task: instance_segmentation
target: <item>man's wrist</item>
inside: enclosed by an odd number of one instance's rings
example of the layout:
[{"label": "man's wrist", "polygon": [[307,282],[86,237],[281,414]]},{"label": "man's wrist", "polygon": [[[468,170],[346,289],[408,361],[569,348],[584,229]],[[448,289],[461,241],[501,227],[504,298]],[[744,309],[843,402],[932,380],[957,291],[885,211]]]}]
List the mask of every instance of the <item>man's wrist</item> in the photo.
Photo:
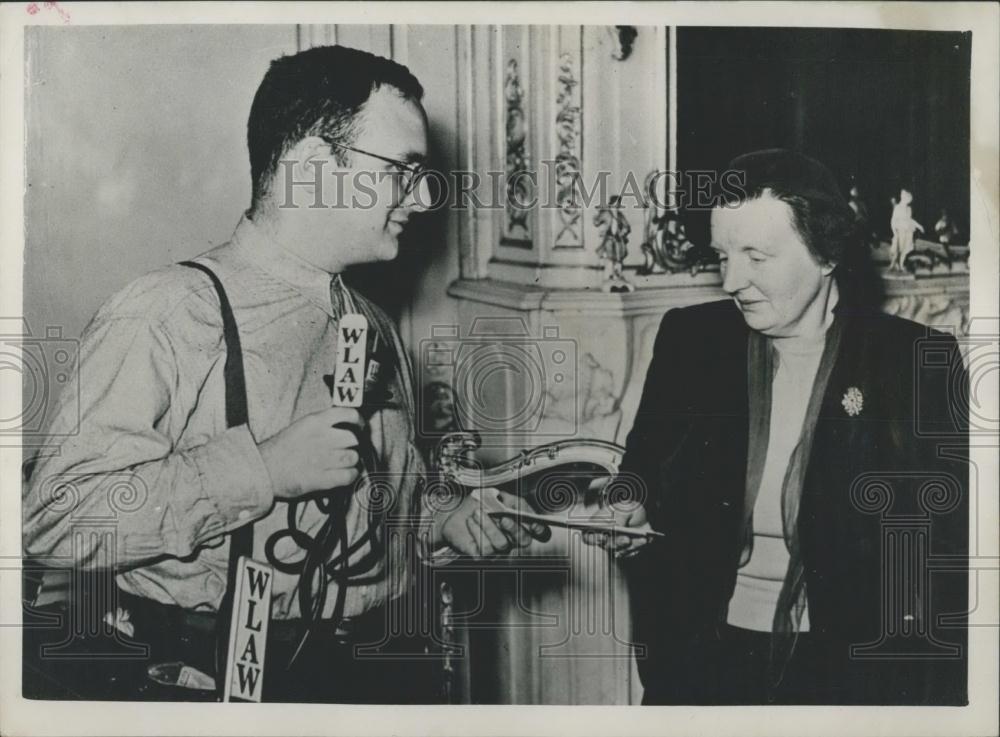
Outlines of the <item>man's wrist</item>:
[{"label": "man's wrist", "polygon": [[426,528],[426,534],[419,536],[418,553],[423,563],[430,565],[443,565],[458,557],[459,553],[447,540],[444,533],[444,524],[455,510],[437,510],[431,512],[430,524]]},{"label": "man's wrist", "polygon": [[277,460],[274,453],[274,439],[273,437],[256,444],[259,456],[267,472],[273,494],[276,498],[283,496],[286,491],[277,472]]}]

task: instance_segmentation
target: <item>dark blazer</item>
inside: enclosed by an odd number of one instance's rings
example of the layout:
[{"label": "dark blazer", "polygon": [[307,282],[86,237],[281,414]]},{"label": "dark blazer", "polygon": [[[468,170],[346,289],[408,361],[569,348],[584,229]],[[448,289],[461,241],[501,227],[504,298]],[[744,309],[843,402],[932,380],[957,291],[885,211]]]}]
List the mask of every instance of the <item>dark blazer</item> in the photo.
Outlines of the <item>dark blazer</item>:
[{"label": "dark blazer", "polygon": [[[816,703],[873,704],[967,704],[965,634],[967,602],[968,500],[967,376],[954,339],[909,321],[881,314],[846,315],[842,340],[820,412],[804,483],[798,521],[806,583],[811,633],[828,657],[830,690],[817,694]],[[644,486],[651,526],[667,534],[664,541],[648,545],[629,565],[637,660],[647,703],[694,703],[705,682],[704,663],[735,586],[748,446],[747,326],[735,305],[729,300],[669,311],[662,320],[634,427],[628,438],[621,472],[636,474]],[[863,396],[862,412],[852,417],[841,403],[849,387],[857,388]],[[852,654],[852,646],[874,646]]]}]

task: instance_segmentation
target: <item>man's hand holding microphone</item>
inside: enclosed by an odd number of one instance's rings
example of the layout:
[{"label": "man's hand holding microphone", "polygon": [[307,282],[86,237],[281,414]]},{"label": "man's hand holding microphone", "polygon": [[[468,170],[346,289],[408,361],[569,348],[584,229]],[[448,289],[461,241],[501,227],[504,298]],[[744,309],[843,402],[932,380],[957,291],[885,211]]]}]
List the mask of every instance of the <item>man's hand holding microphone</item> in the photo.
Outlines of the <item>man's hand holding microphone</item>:
[{"label": "man's hand holding microphone", "polygon": [[259,445],[259,451],[270,476],[275,498],[285,501],[292,501],[316,492],[352,486],[358,477],[358,433],[364,426],[364,421],[358,409],[343,407],[330,407],[302,417]]},{"label": "man's hand holding microphone", "polygon": [[[359,476],[358,433],[364,429],[365,421],[357,409],[345,407],[330,407],[302,417],[257,446],[271,479],[275,498],[284,501],[293,501],[317,492],[352,486]],[[495,518],[487,513],[477,496],[469,495],[457,507],[437,511],[432,522],[430,543],[434,549],[446,544],[461,554],[478,557],[501,555],[528,545],[532,539],[543,539],[549,534],[544,525],[533,522],[520,523],[510,518]],[[516,506],[518,497],[497,491],[506,505]]]}]

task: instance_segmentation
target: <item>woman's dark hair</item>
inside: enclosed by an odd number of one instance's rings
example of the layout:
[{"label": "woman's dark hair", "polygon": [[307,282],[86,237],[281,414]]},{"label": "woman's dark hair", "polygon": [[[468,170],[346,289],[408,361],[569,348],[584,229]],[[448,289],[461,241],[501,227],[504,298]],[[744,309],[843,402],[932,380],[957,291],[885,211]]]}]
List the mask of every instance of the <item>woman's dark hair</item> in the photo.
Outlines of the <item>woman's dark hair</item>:
[{"label": "woman's dark hair", "polygon": [[[359,132],[358,114],[373,92],[386,85],[394,89],[404,98],[418,103],[423,95],[422,86],[406,67],[391,60],[362,51],[339,46],[320,46],[274,60],[256,92],[248,118],[247,136],[252,182],[251,212],[255,211],[267,194],[281,157],[300,140],[314,134],[349,146]],[[347,155],[338,149],[335,153],[341,163],[346,163]]]},{"label": "woman's dark hair", "polygon": [[872,262],[853,210],[849,206],[832,172],[820,162],[802,154],[784,149],[770,149],[744,154],[731,161],[727,168],[729,172],[736,172],[742,185],[722,193],[722,206],[733,207],[760,197],[766,192],[788,205],[793,214],[793,225],[814,257],[821,262],[835,264],[834,277],[837,282],[842,308],[864,311],[878,309],[884,296],[882,282]]}]

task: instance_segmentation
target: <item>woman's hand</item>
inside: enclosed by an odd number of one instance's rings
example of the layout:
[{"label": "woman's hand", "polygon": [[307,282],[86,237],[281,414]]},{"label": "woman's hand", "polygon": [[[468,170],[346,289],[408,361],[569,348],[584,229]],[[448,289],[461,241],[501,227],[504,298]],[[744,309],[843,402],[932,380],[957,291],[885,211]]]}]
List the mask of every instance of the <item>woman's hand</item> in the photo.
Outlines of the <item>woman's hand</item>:
[{"label": "woman's hand", "polygon": [[[648,536],[617,534],[611,531],[589,530],[583,532],[582,540],[585,544],[598,546],[612,552],[618,557],[630,557],[636,553],[649,542]],[[641,505],[631,505],[626,509],[616,509],[612,507],[605,507],[598,510],[590,519],[606,523],[609,527],[614,526],[633,528],[645,528],[650,529],[645,508]]]}]

